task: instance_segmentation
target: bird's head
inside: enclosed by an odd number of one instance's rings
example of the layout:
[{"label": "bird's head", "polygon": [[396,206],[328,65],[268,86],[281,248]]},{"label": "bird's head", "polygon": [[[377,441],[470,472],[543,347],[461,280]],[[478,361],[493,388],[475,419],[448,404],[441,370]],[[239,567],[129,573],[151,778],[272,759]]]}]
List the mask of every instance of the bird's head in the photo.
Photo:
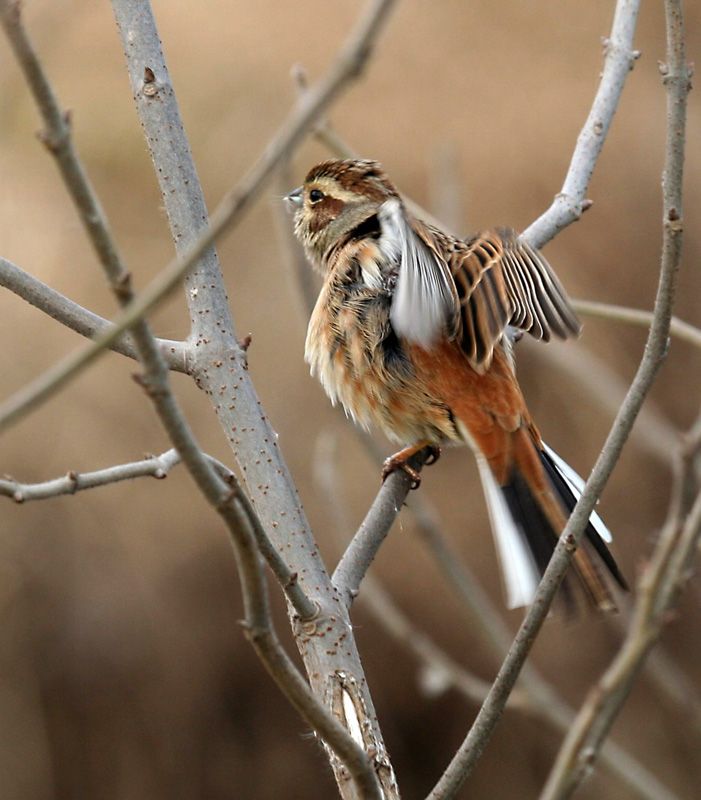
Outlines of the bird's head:
[{"label": "bird's head", "polygon": [[[331,160],[320,163],[311,169],[302,186],[287,195],[285,199],[295,218],[295,234],[304,246],[312,262],[318,267],[322,266],[331,249],[357,229],[362,232],[364,224],[373,219],[382,205],[391,198],[398,198],[398,193],[377,162],[369,160]],[[379,230],[379,224],[369,226],[368,230]]]}]

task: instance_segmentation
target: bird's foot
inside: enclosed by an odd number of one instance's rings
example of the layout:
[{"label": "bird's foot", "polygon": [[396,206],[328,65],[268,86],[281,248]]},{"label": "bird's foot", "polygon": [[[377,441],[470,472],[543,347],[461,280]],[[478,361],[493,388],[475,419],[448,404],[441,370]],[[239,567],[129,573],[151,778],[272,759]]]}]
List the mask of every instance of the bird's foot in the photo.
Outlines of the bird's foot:
[{"label": "bird's foot", "polygon": [[418,471],[409,465],[407,462],[413,455],[425,447],[430,448],[430,453],[425,465],[430,465],[436,462],[440,456],[442,450],[437,446],[424,442],[420,443],[406,448],[391,456],[384,461],[382,472],[382,481],[384,482],[389,475],[391,473],[397,469],[401,469],[407,473],[412,479],[411,489],[415,490],[421,485],[421,477]]}]

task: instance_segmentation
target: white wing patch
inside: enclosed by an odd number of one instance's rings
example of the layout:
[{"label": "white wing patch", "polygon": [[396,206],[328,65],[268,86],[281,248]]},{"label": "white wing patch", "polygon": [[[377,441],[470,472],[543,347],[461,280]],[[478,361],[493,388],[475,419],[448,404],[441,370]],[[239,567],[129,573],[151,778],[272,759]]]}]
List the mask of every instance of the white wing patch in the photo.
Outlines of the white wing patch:
[{"label": "white wing patch", "polygon": [[[581,495],[585,486],[585,481],[559,456],[546,444],[543,441],[543,447],[550,457],[561,476],[577,500]],[[594,510],[590,517],[590,522],[603,541],[609,543],[613,542],[611,533],[599,515]]]},{"label": "white wing patch", "polygon": [[540,580],[540,573],[525,539],[525,535],[514,520],[513,516],[484,456],[476,452],[476,458],[489,513],[490,520],[503,578],[507,607],[511,609],[531,605]]},{"label": "white wing patch", "polygon": [[417,236],[403,212],[399,199],[393,198],[383,204],[378,214],[382,227],[380,246],[389,260],[397,260],[400,264],[390,315],[392,325],[397,335],[428,350],[447,329],[451,320],[455,317],[457,304],[456,290],[446,265],[442,264],[435,253]]}]

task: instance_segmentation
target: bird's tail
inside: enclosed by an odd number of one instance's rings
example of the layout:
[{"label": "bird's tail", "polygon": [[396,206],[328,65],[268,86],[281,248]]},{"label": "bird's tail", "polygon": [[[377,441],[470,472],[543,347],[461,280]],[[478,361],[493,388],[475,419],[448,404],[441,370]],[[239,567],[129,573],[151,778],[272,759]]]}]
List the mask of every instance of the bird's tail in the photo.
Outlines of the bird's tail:
[{"label": "bird's tail", "polygon": [[[584,486],[582,479],[545,444],[540,449],[523,429],[513,436],[513,466],[503,485],[498,484],[485,458],[477,458],[503,574],[508,606],[514,608],[530,604],[562,530]],[[602,575],[601,562],[622,588],[628,588],[607,546],[612,537],[598,514],[592,512],[583,540],[574,556],[573,566],[577,581],[589,604],[603,611],[610,611],[616,608],[610,588]],[[571,578],[566,578],[562,585],[567,606],[574,604],[575,592]]]}]

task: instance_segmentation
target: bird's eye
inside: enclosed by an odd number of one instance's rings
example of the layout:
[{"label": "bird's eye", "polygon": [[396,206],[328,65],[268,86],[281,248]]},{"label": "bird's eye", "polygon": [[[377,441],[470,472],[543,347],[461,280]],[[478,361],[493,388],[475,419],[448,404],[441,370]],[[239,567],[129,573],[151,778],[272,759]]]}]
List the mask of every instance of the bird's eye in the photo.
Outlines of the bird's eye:
[{"label": "bird's eye", "polygon": [[311,203],[316,203],[320,201],[325,198],[323,192],[317,189],[312,189],[309,194],[309,199]]}]

